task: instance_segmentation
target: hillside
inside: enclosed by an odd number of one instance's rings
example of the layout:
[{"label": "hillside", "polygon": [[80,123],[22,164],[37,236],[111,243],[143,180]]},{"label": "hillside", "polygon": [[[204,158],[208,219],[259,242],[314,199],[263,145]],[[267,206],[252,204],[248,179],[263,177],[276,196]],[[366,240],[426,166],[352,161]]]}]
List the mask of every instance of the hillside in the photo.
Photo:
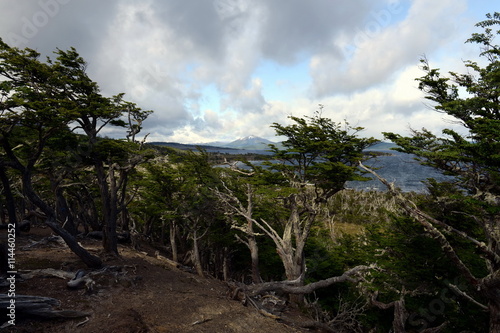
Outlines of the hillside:
[{"label": "hillside", "polygon": [[[120,246],[120,259],[108,259],[105,263],[107,267],[114,269],[112,275],[104,275],[95,279],[96,283],[92,291],[88,293],[85,289],[73,290],[66,288],[67,280],[58,277],[42,276],[25,279],[18,278],[16,282],[16,294],[44,296],[56,298],[62,302],[58,309],[89,312],[88,318],[46,320],[42,321],[31,318],[17,318],[16,326],[4,329],[3,332],[104,332],[108,333],[169,332],[267,332],[284,333],[301,331],[260,314],[255,308],[243,306],[241,302],[230,299],[228,286],[221,281],[201,277],[165,264],[163,260],[154,256],[154,250],[144,244],[139,252],[127,246]],[[48,228],[37,226],[28,234],[24,234],[17,239],[16,246],[24,251],[18,251],[17,262],[20,271],[51,268],[71,272],[85,267],[67,247],[56,242],[44,242],[33,245],[51,234]],[[100,241],[87,239],[82,241],[85,247],[94,252],[100,251],[101,245]],[[2,287],[1,293],[6,293],[6,287]]]},{"label": "hillside", "polygon": [[[174,142],[150,142],[151,145],[164,146],[184,150],[196,150],[201,148],[208,152],[215,152],[231,154],[239,154],[244,153],[245,150],[254,151],[265,151],[269,150],[269,144],[273,144],[282,150],[283,148],[280,142],[275,142],[256,136],[249,136],[247,137],[238,139],[231,142],[221,142],[219,141],[210,143],[198,144],[186,144]],[[380,142],[368,148],[367,151],[388,151],[397,146],[395,144],[387,142]]]}]

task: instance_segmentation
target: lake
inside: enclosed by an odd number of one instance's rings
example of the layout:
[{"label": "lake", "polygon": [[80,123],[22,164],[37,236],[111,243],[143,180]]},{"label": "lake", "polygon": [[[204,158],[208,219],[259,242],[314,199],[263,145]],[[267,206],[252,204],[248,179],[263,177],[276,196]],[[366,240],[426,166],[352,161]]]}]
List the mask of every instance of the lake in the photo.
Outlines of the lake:
[{"label": "lake", "polygon": [[[404,192],[424,192],[427,187],[421,182],[429,178],[433,178],[439,181],[443,181],[452,179],[452,177],[444,175],[437,170],[427,166],[423,166],[414,160],[414,155],[406,154],[391,150],[377,150],[378,152],[387,153],[387,155],[381,155],[369,160],[364,163],[367,167],[379,168],[376,172],[382,177],[393,183]],[[352,181],[347,183],[345,187],[360,190],[367,190],[386,191],[386,187],[377,179],[373,179],[368,181]],[[244,169],[248,168],[243,163],[239,163],[238,167]],[[260,161],[249,161],[256,164],[260,164]],[[220,165],[220,167],[227,167],[227,165]],[[367,176],[373,178],[372,174]]]},{"label": "lake", "polygon": [[[426,186],[421,182],[429,178],[433,178],[439,181],[451,180],[452,177],[444,175],[439,171],[433,168],[419,164],[418,161],[414,161],[414,155],[406,154],[390,150],[388,151],[381,151],[392,155],[382,155],[365,162],[366,167],[381,168],[375,171],[382,177],[391,182],[392,182],[404,192],[425,192]],[[366,190],[378,190],[385,191],[386,187],[377,179],[373,179],[365,182],[348,182],[347,187],[352,188]]]}]

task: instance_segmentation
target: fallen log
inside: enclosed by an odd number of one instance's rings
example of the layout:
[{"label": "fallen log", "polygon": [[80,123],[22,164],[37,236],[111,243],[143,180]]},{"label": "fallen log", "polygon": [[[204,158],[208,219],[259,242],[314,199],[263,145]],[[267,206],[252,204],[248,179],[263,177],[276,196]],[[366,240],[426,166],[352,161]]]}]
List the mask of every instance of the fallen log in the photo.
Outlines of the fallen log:
[{"label": "fallen log", "polygon": [[67,283],[68,288],[73,289],[77,289],[81,288],[86,287],[88,291],[91,291],[95,283],[92,279],[84,270],[80,270],[75,273],[49,268],[44,269],[39,269],[30,271],[26,271],[20,275],[24,279],[29,279],[35,277],[55,277],[63,279],[70,279]]},{"label": "fallen log", "polygon": [[121,282],[134,284],[142,278],[138,276],[131,277],[125,276],[129,273],[125,270],[125,267],[134,267],[132,266],[107,266],[99,270],[86,272],[85,270],[81,269],[74,273],[51,268],[20,271],[20,277],[27,280],[36,277],[54,277],[69,280],[67,283],[68,288],[73,289],[86,288],[88,292],[93,291],[96,284],[93,277],[104,275],[108,275],[113,278],[116,282],[120,281]]},{"label": "fallen log", "polygon": [[59,270],[51,268],[46,268],[44,269],[39,269],[28,271],[21,271],[21,274],[20,274],[23,279],[29,279],[35,277],[57,277],[63,279],[71,279],[76,275],[73,273],[61,270]]},{"label": "fallen log", "polygon": [[305,285],[298,285],[293,281],[288,281],[266,282],[263,283],[250,285],[238,284],[238,291],[242,291],[252,296],[261,295],[271,291],[280,293],[295,294],[309,294],[320,288],[324,288],[336,283],[347,282],[356,282],[359,275],[369,270],[377,268],[375,265],[365,266],[361,265],[350,269],[345,272],[340,276],[331,277],[329,278]]},{"label": "fallen log", "polygon": [[[61,318],[66,319],[90,316],[90,313],[72,310],[58,310],[53,308],[61,305],[59,300],[49,297],[26,295],[16,295],[15,298],[9,297],[8,294],[0,294],[0,309],[7,309],[11,304],[15,304],[15,315],[21,317],[36,317],[46,319],[52,319]],[[11,303],[13,299],[15,303]]]},{"label": "fallen log", "polygon": [[28,245],[22,247],[21,250],[26,251],[36,247],[40,247],[50,245],[48,244],[53,244],[62,247],[66,247],[67,245],[62,238],[63,237],[57,236],[48,236],[50,237],[46,237],[41,240],[37,242],[32,242],[32,244]]}]

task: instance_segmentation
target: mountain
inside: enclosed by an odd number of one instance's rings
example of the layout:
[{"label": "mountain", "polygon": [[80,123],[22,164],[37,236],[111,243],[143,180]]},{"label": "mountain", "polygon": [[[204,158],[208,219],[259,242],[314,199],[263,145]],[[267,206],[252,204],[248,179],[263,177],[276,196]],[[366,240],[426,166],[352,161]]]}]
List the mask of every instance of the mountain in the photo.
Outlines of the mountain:
[{"label": "mountain", "polygon": [[275,143],[271,141],[257,136],[249,135],[251,136],[244,137],[223,145],[225,147],[239,149],[265,150],[269,148],[268,146],[269,144],[273,144]]}]

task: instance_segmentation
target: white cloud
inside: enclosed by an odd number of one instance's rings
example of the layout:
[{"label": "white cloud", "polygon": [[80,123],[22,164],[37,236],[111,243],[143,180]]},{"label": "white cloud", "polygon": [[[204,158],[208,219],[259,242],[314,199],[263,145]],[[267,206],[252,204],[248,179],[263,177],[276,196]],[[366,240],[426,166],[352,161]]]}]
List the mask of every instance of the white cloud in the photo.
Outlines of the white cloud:
[{"label": "white cloud", "polygon": [[[88,62],[88,72],[107,95],[125,92],[128,99],[156,112],[145,122],[145,132],[151,132],[150,139],[189,142],[203,142],[234,138],[251,134],[274,138],[274,131],[270,126],[273,122],[286,123],[288,115],[312,115],[320,103],[325,105],[324,114],[339,122],[344,119],[367,128],[365,134],[379,137],[382,130],[406,133],[409,125],[418,128],[423,126],[438,130],[443,126],[442,115],[427,109],[414,79],[422,74],[417,68],[419,58],[426,53],[432,66],[450,70],[464,70],[460,58],[475,59],[478,50],[470,45],[463,45],[477,19],[465,5],[477,6],[472,0],[369,0],[347,1],[315,0],[310,2],[301,0],[148,0],[144,1],[122,0],[97,1],[53,0],[27,1],[0,0],[0,11],[5,14],[0,23],[0,37],[5,39],[13,34],[23,35],[27,22],[44,12],[48,20],[36,28],[36,33],[26,39],[26,45],[48,56],[58,47],[64,49],[74,46]],[[310,73],[281,77],[279,73],[294,67],[305,67],[304,60],[309,64]],[[279,68],[274,76],[255,72],[264,63],[271,63]],[[49,13],[40,3],[60,4]],[[265,94],[268,87],[275,90],[272,97]],[[490,2],[482,1],[481,6],[494,6]],[[286,89],[283,93],[276,93],[276,89]]]},{"label": "white cloud", "polygon": [[314,90],[318,96],[325,96],[336,93],[343,93],[371,87],[394,79],[393,75],[403,67],[416,62],[421,55],[428,54],[450,42],[456,29],[456,18],[464,9],[464,1],[444,0],[438,3],[431,0],[415,0],[412,4],[405,19],[401,21],[396,21],[396,17],[390,15],[390,9],[385,9],[386,18],[377,20],[374,15],[369,22],[360,29],[353,30],[350,35],[351,39],[343,35],[336,42],[342,50],[350,50],[351,54],[344,54],[342,59],[335,53],[320,53],[311,59],[311,74],[314,80]]}]

